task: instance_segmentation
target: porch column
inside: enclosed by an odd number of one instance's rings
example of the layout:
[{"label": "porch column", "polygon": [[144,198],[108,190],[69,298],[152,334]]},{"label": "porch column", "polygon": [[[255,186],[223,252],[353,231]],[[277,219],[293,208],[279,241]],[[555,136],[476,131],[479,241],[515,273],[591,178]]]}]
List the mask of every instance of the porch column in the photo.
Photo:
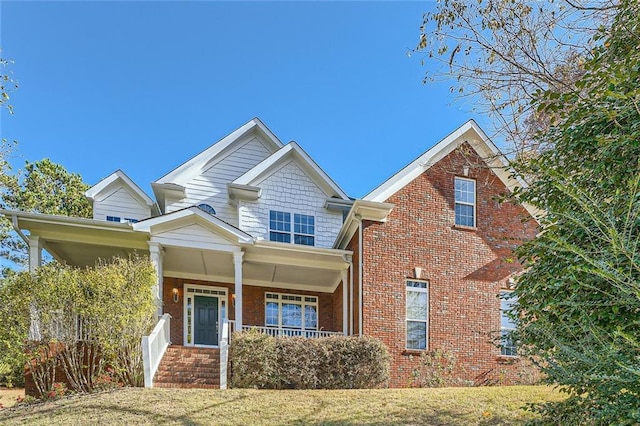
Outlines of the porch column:
[{"label": "porch column", "polygon": [[154,285],[153,292],[157,297],[156,302],[158,306],[158,316],[161,316],[163,313],[163,251],[162,247],[159,243],[155,242],[149,242],[150,259],[156,271],[156,284]]},{"label": "porch column", "polygon": [[240,331],[242,330],[242,304],[242,267],[244,251],[238,251],[233,253],[234,265],[235,291],[235,330]]},{"label": "porch column", "polygon": [[[42,242],[39,236],[35,235],[28,235],[29,253],[29,270],[31,274],[34,274],[36,270],[42,263]],[[38,341],[41,337],[39,323],[39,313],[35,306],[31,303],[30,310],[29,340],[34,341]]]},{"label": "porch column", "polygon": [[347,284],[348,270],[342,270],[342,282],[343,304],[343,317],[342,321],[343,325],[343,334],[346,335],[348,334],[348,305],[347,307],[348,299],[348,291]]},{"label": "porch column", "polygon": [[41,265],[42,261],[42,243],[39,236],[35,235],[28,235],[29,249],[29,270],[32,274]]}]

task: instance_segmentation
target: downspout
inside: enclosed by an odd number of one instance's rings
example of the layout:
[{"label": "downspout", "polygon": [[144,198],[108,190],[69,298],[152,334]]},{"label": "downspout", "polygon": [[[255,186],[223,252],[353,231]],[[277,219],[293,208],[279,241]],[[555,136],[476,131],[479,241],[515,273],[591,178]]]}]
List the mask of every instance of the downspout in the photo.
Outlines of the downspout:
[{"label": "downspout", "polygon": [[29,240],[26,235],[22,232],[18,225],[17,215],[12,215],[12,223],[13,227],[16,232],[29,247]]},{"label": "downspout", "polygon": [[359,288],[359,301],[358,299],[359,307],[359,316],[358,320],[359,332],[359,336],[363,336],[363,329],[362,331],[363,323],[363,293],[363,282],[362,284],[363,276],[363,246],[362,248],[363,240],[362,232],[363,228],[362,223],[362,217],[359,215],[355,215],[359,222],[359,254],[358,258],[359,268],[359,280],[358,284]]},{"label": "downspout", "polygon": [[352,256],[350,257],[349,266],[350,275],[349,280],[350,284],[349,307],[349,313],[350,311],[349,320],[349,336],[353,335],[354,323],[353,313],[354,311],[354,303],[353,299],[354,295],[354,285],[353,280],[354,276],[353,265],[353,260]]}]

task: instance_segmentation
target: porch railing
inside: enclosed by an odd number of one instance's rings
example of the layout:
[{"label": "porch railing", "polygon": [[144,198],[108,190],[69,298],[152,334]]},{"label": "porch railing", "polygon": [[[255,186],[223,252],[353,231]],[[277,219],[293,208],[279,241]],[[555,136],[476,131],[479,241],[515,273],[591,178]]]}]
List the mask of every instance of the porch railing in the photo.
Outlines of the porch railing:
[{"label": "porch railing", "polygon": [[220,389],[227,389],[227,374],[228,358],[230,334],[230,321],[224,319],[222,323],[221,336],[219,344],[220,352]]},{"label": "porch railing", "polygon": [[261,326],[242,325],[242,330],[256,330],[262,333],[275,337],[283,336],[290,337],[294,337],[317,338],[335,336],[343,335],[343,332],[336,332],[320,330],[304,330],[292,328],[281,328]]},{"label": "porch railing", "polygon": [[142,339],[143,364],[144,368],[144,384],[147,389],[153,387],[153,378],[157,370],[161,360],[166,350],[170,343],[170,314],[165,313],[160,319],[149,336],[143,336]]}]

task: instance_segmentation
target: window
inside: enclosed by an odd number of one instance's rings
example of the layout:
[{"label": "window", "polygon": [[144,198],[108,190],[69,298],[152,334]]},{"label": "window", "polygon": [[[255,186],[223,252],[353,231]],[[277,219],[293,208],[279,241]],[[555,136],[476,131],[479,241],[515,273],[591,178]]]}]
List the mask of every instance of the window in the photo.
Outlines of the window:
[{"label": "window", "polygon": [[196,206],[205,212],[206,212],[213,215],[217,214],[214,208],[208,204],[203,203]]},{"label": "window", "polygon": [[139,221],[138,219],[130,218],[124,218],[125,222],[133,223],[137,223]]},{"label": "window", "polygon": [[428,323],[428,283],[423,281],[406,281],[406,345],[407,349],[423,350],[427,349]]},{"label": "window", "polygon": [[106,221],[111,222],[121,222],[121,218],[120,217],[110,216],[106,216]]},{"label": "window", "polygon": [[268,327],[274,327],[295,328],[305,330],[317,330],[318,326],[317,297],[311,296],[273,293],[266,293],[265,298],[265,325]]},{"label": "window", "polygon": [[314,216],[299,214],[294,214],[294,243],[298,244],[314,246],[314,232],[315,228],[314,221]]},{"label": "window", "polygon": [[470,179],[455,177],[455,225],[475,227],[475,208],[476,196],[475,181]]},{"label": "window", "polygon": [[517,356],[517,349],[516,344],[513,339],[513,333],[516,327],[515,321],[506,314],[517,304],[517,297],[512,296],[512,292],[506,291],[500,291],[501,313],[500,345],[501,355],[510,356]]},{"label": "window", "polygon": [[301,214],[293,214],[293,230],[291,226],[291,213],[271,210],[269,218],[269,240],[273,241],[289,243],[293,242],[296,244],[315,246],[315,220],[314,216]]},{"label": "window", "polygon": [[291,234],[290,213],[284,212],[274,211],[270,211],[269,230],[270,228],[270,241],[284,242],[288,243],[291,242]]}]

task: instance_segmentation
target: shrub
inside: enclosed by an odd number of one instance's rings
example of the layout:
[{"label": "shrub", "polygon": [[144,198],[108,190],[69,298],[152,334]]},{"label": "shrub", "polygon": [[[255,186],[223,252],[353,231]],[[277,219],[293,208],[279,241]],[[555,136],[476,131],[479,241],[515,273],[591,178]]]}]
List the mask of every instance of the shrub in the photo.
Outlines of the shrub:
[{"label": "shrub", "polygon": [[300,337],[273,337],[253,331],[234,333],[231,346],[231,360],[233,368],[232,386],[240,388],[252,387],[278,389],[338,389],[371,388],[386,385],[389,377],[389,357],[386,347],[377,339],[366,337],[353,337],[339,336],[315,339],[308,339]]}]

